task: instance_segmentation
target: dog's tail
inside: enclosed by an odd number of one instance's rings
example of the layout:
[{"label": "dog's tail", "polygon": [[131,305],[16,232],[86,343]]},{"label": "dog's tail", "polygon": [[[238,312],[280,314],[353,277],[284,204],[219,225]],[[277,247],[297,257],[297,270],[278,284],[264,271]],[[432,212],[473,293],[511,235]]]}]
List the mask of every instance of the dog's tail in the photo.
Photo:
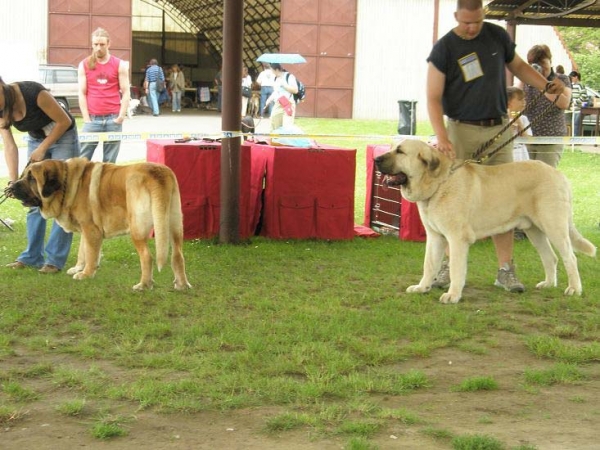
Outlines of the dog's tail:
[{"label": "dog's tail", "polygon": [[179,192],[176,192],[176,198],[173,193],[173,184],[177,187],[177,182],[174,174],[169,169],[165,178],[166,187],[162,182],[151,188],[151,207],[154,227],[157,268],[160,272],[167,262],[169,250],[171,231],[172,204],[175,198],[179,201]]},{"label": "dog's tail", "polygon": [[591,257],[595,257],[597,249],[595,245],[583,237],[579,231],[575,227],[573,223],[571,223],[569,228],[569,233],[572,244],[574,250],[582,253]]}]

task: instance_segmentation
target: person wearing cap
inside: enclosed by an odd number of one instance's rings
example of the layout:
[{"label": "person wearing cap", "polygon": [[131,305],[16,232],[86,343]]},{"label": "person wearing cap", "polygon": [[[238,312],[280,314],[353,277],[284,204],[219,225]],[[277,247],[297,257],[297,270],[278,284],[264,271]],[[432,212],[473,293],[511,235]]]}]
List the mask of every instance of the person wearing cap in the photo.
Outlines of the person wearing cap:
[{"label": "person wearing cap", "polygon": [[587,91],[581,80],[580,72],[573,70],[569,75],[572,87],[572,102],[571,106],[572,118],[567,115],[567,119],[570,124],[571,118],[573,122],[573,135],[578,137],[581,133],[581,127],[582,121],[581,108],[583,104],[588,101]]}]

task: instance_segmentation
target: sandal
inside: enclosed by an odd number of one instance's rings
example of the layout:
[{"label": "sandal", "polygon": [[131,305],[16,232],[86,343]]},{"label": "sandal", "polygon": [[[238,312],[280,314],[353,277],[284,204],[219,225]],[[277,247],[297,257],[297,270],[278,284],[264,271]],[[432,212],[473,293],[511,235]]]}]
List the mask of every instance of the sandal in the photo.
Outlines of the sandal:
[{"label": "sandal", "polygon": [[18,261],[15,261],[6,265],[5,267],[15,269],[15,270],[19,269],[23,269],[27,267],[29,267],[28,266],[20,261],[16,260]]}]

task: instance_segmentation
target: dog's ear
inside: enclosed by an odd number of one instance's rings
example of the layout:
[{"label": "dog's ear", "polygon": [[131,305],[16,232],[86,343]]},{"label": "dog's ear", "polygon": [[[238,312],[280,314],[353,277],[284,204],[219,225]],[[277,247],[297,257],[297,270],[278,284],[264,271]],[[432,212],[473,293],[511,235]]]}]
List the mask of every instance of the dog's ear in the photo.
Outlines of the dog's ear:
[{"label": "dog's ear", "polygon": [[438,156],[430,149],[423,151],[419,151],[418,158],[429,171],[433,172],[439,168],[440,164],[440,160]]},{"label": "dog's ear", "polygon": [[433,172],[437,170],[440,165],[440,159],[436,156],[432,155],[428,165],[429,170]]},{"label": "dog's ear", "polygon": [[56,167],[47,167],[49,168],[44,168],[43,173],[44,180],[42,189],[41,193],[43,197],[49,197],[56,192],[60,191],[62,188],[62,184],[59,176],[59,172]]}]

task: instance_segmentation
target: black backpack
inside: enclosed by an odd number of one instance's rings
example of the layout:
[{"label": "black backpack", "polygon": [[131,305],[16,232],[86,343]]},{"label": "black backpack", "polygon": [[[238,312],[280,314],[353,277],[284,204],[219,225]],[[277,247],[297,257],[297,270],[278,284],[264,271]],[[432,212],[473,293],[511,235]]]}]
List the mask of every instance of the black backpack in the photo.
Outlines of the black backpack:
[{"label": "black backpack", "polygon": [[[299,103],[305,100],[306,94],[305,87],[303,83],[298,79],[296,77],[296,79],[298,90],[297,94],[293,94],[294,102]],[[289,71],[286,75],[286,82],[288,82],[289,76]]]}]

